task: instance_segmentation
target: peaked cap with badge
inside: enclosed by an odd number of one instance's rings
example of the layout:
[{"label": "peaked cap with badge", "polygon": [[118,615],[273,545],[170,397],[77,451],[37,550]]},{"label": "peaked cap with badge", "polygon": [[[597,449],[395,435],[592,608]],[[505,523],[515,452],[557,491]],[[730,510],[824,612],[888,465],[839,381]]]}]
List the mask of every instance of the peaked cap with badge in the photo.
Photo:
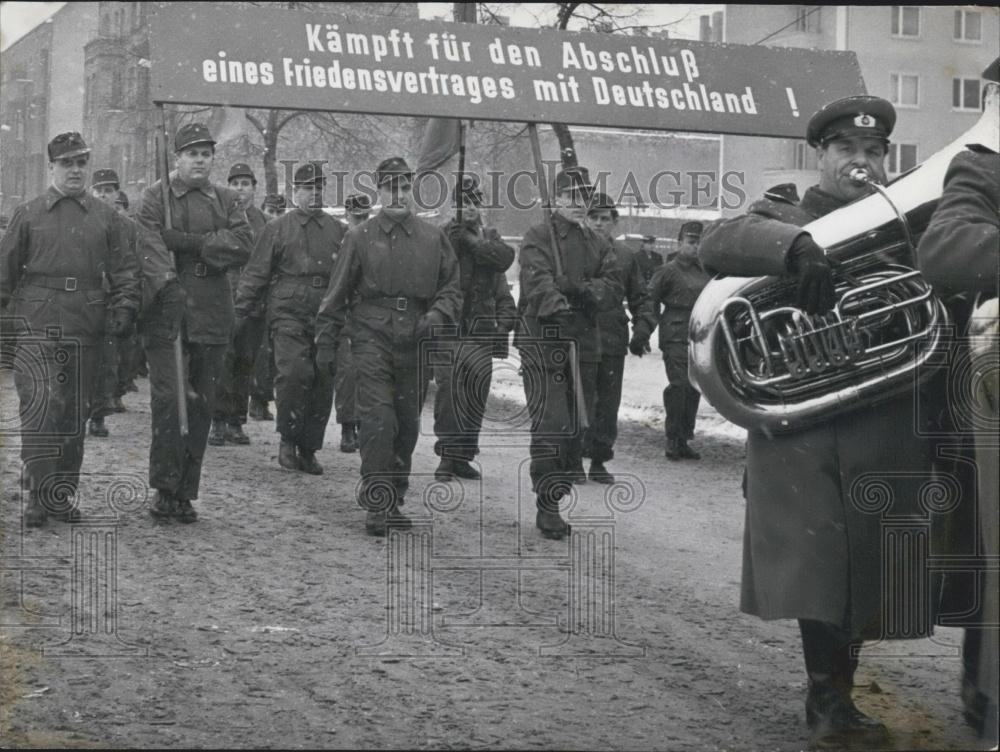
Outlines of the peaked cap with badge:
[{"label": "peaked cap with badge", "polygon": [[896,122],[896,113],[892,104],[883,98],[869,95],[857,95],[840,99],[824,106],[813,115],[809,122],[807,132],[807,141],[810,146],[820,147],[835,139],[856,136],[879,138],[887,142]]}]

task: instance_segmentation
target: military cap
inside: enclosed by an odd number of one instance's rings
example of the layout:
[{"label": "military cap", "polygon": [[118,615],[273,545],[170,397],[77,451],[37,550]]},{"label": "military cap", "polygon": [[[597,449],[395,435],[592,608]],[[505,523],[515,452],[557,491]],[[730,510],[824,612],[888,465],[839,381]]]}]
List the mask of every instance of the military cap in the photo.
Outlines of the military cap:
[{"label": "military cap", "polygon": [[76,132],[67,132],[56,135],[48,144],[47,149],[50,163],[61,159],[70,158],[90,153],[90,149],[85,142],[80,133]]},{"label": "military cap", "polygon": [[116,199],[115,203],[121,205],[125,209],[129,209],[129,200],[127,194],[123,191],[119,189]]},{"label": "military cap", "polygon": [[262,208],[271,207],[276,209],[283,210],[287,208],[287,203],[284,196],[276,194],[268,194],[263,201]]},{"label": "military cap", "polygon": [[254,173],[250,166],[244,163],[236,163],[229,169],[228,180],[230,181],[238,177],[249,177],[255,185],[257,181]]},{"label": "military cap", "polygon": [[982,73],[982,78],[989,81],[996,82],[1000,82],[1000,57],[997,57]]},{"label": "military cap", "polygon": [[790,204],[797,204],[800,200],[797,189],[797,186],[793,183],[785,183],[773,186],[765,191],[765,197],[772,200]]},{"label": "military cap", "polygon": [[877,138],[887,141],[896,121],[896,111],[889,101],[879,97],[867,95],[857,95],[838,100],[824,106],[813,115],[809,122],[807,132],[807,140],[810,146],[816,147],[821,146],[834,139],[855,136],[864,136]]},{"label": "military cap", "polygon": [[[480,190],[478,176],[471,174],[462,174],[461,194],[463,198],[463,203],[470,203],[474,205],[479,206],[484,203],[484,193]],[[452,192],[453,203],[458,204],[459,196],[459,187],[457,183]]]},{"label": "military cap", "polygon": [[372,206],[370,197],[365,194],[359,193],[348,195],[345,201],[345,210],[349,213],[356,216],[364,215],[370,213]]},{"label": "military cap", "polygon": [[380,163],[376,169],[376,184],[380,187],[386,182],[404,177],[412,180],[413,173],[403,158],[399,157],[391,157]]},{"label": "military cap", "polygon": [[678,240],[682,240],[685,235],[694,235],[700,238],[702,234],[704,227],[703,223],[699,221],[689,221],[683,223],[678,234]]},{"label": "military cap", "polygon": [[588,210],[590,212],[609,210],[614,218],[617,219],[619,215],[615,202],[609,195],[601,192],[595,192],[592,196],[589,203]]},{"label": "military cap", "polygon": [[590,191],[593,187],[590,181],[589,172],[586,167],[577,166],[569,167],[557,173],[555,180],[555,193],[558,194],[568,191]]},{"label": "military cap", "polygon": [[306,185],[325,184],[326,180],[322,171],[322,167],[314,163],[306,163],[297,168],[294,174],[293,181],[293,185]]},{"label": "military cap", "polygon": [[202,123],[190,123],[181,127],[175,134],[175,152],[180,152],[189,147],[196,144],[206,143],[214,145],[217,143],[212,137],[206,125]]},{"label": "military cap", "polygon": [[119,177],[114,169],[106,168],[102,168],[94,171],[92,179],[91,187],[96,187],[104,185],[114,185],[117,191],[120,185]]}]

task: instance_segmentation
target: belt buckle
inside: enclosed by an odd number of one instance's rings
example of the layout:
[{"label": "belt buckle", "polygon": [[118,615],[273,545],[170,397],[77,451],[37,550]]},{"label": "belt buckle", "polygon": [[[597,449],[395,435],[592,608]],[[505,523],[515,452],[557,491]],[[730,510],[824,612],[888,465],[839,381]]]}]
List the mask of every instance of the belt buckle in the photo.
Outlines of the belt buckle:
[{"label": "belt buckle", "polygon": [[206,264],[199,262],[194,265],[194,273],[196,277],[207,277],[207,268]]},{"label": "belt buckle", "polygon": [[317,288],[321,288],[325,286],[325,281],[322,277],[318,276],[314,276],[312,279],[312,287]]},{"label": "belt buckle", "polygon": [[408,299],[404,297],[396,297],[395,308],[398,311],[406,311],[408,307]]},{"label": "belt buckle", "polygon": [[77,291],[78,287],[78,282],[77,278],[73,277],[65,277],[64,290],[67,291]]}]

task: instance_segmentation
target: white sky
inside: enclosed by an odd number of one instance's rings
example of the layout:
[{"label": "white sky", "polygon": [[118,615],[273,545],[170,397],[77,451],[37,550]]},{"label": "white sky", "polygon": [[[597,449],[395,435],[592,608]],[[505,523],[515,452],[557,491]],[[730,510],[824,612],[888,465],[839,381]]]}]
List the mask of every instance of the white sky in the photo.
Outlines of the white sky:
[{"label": "white sky", "polygon": [[[622,25],[647,25],[654,28],[661,24],[672,24],[669,28],[671,36],[692,39],[698,39],[699,16],[724,7],[719,5],[617,4],[608,4],[608,8],[613,7],[616,14],[636,10],[637,14],[635,20],[627,21]],[[9,1],[0,3],[0,49],[4,49],[49,17],[65,4],[64,2],[31,2]],[[541,4],[537,6],[521,3],[491,3],[491,7],[497,7],[503,15],[509,15],[513,26],[539,26],[541,22],[547,24],[552,23],[552,4]],[[452,19],[453,3],[419,3],[421,18],[444,17]]]}]

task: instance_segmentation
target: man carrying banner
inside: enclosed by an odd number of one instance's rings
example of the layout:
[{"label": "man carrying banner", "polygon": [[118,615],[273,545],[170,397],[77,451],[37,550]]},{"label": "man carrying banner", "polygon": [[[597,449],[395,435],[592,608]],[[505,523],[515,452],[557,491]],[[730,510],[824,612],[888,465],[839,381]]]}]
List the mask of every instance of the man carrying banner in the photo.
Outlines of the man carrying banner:
[{"label": "man carrying banner", "polygon": [[646,287],[636,253],[615,238],[619,215],[613,199],[605,193],[595,193],[590,203],[587,219],[587,226],[612,244],[616,255],[618,272],[624,288],[624,299],[631,315],[633,337],[629,339],[629,318],[622,304],[609,311],[598,314],[597,320],[600,337],[601,358],[597,367],[596,400],[593,423],[588,427],[584,438],[583,455],[592,459],[588,477],[595,482],[609,484],[614,482],[614,477],[603,464],[614,458],[614,444],[617,437],[618,412],[621,400],[625,357],[628,351],[641,358],[648,350],[649,333],[655,325],[655,319],[650,309]]},{"label": "man carrying banner", "polygon": [[44,194],[17,207],[0,244],[0,309],[8,309],[14,321],[14,379],[20,403],[21,425],[22,488],[25,499],[24,522],[27,527],[43,526],[49,515],[72,523],[81,519],[76,495],[83,455],[86,424],[99,363],[99,347],[107,326],[115,337],[125,336],[133,329],[140,296],[137,264],[128,239],[128,228],[115,210],[87,193],[86,176],[90,150],[78,132],[58,134],[47,146],[51,184]]},{"label": "man carrying banner", "polygon": [[[358,433],[360,424],[357,411],[357,394],[356,375],[352,358],[350,344],[345,327],[340,336],[335,364],[334,393],[336,419],[341,428],[340,451],[346,453],[356,452],[358,448]],[[359,193],[348,195],[345,200],[345,211],[350,229],[356,227],[367,221],[371,212],[371,200],[367,194]]]},{"label": "man carrying banner", "polygon": [[281,437],[278,460],[283,468],[319,475],[324,471],[314,455],[321,448],[333,401],[333,375],[326,364],[317,367],[314,341],[316,313],[327,289],[345,232],[344,224],[322,211],[325,177],[317,163],[306,163],[295,171],[293,180],[296,209],[266,225],[241,278],[236,301],[237,333],[249,325],[251,313],[266,303],[271,340],[276,364],[275,392],[276,396],[277,430]]},{"label": "man carrying banner", "polygon": [[[216,406],[208,442],[213,445],[220,446],[226,443],[241,445],[249,444],[250,440],[243,429],[247,419],[250,386],[255,360],[265,328],[263,307],[259,307],[247,315],[247,323],[236,333],[225,354],[216,397]],[[262,211],[253,203],[257,182],[252,169],[246,163],[236,163],[229,170],[228,185],[237,195],[246,213],[255,241],[268,220]],[[231,267],[227,272],[231,288],[235,297],[243,267]]]},{"label": "man carrying banner", "polygon": [[559,513],[558,500],[567,493],[569,484],[587,481],[582,468],[583,419],[578,406],[584,402],[588,422],[593,420],[600,342],[596,319],[598,313],[620,305],[624,294],[613,248],[608,240],[599,236],[585,225],[588,203],[594,191],[586,168],[572,167],[558,173],[555,180],[555,204],[551,222],[533,226],[525,233],[520,251],[520,319],[514,343],[520,350],[528,406],[532,416],[531,460],[530,472],[537,505],[536,524],[544,537],[561,540],[570,529]]},{"label": "man carrying banner", "polygon": [[498,281],[514,261],[516,251],[503,241],[495,229],[485,227],[480,210],[484,199],[476,176],[462,175],[461,189],[456,184],[452,200],[462,219],[455,217],[444,227],[458,258],[463,302],[457,338],[447,343],[451,356],[447,365],[436,365],[433,370],[436,387],[434,410],[435,451],[441,459],[434,476],[439,480],[450,481],[456,478],[479,479],[481,474],[470,463],[478,451],[478,441],[492,377],[492,360],[497,334],[506,337],[509,330],[505,322],[501,331],[499,326],[496,293]]},{"label": "man carrying banner", "polygon": [[412,454],[418,437],[422,390],[419,341],[432,337],[435,327],[457,321],[461,308],[458,264],[445,232],[415,217],[411,189],[413,173],[402,158],[394,157],[381,162],[375,173],[383,210],[368,221],[348,231],[331,282],[317,317],[318,360],[331,368],[336,358],[336,351],[349,310],[348,330],[354,363],[358,373],[357,394],[360,424],[361,480],[358,489],[359,504],[367,510],[366,529],[370,535],[385,536],[388,523],[405,527],[410,521],[397,510],[407,490]]},{"label": "man carrying banner", "polygon": [[[198,496],[202,464],[210,427],[217,381],[233,327],[233,302],[226,271],[233,266],[243,266],[249,257],[252,233],[238,196],[229,189],[212,184],[209,179],[216,146],[205,124],[193,123],[180,127],[175,136],[176,170],[145,191],[137,221],[153,235],[158,236],[177,260],[179,278],[186,293],[186,310],[180,333],[184,350],[186,383],[178,382],[173,341],[177,333],[167,326],[147,327],[143,337],[149,365],[152,423],[150,454],[150,486],[158,491],[149,512],[158,519],[174,518],[183,523],[195,522],[197,514],[190,502]],[[187,395],[189,434],[182,437],[177,400],[179,390]],[[171,225],[166,222],[165,202],[169,202]]]}]

